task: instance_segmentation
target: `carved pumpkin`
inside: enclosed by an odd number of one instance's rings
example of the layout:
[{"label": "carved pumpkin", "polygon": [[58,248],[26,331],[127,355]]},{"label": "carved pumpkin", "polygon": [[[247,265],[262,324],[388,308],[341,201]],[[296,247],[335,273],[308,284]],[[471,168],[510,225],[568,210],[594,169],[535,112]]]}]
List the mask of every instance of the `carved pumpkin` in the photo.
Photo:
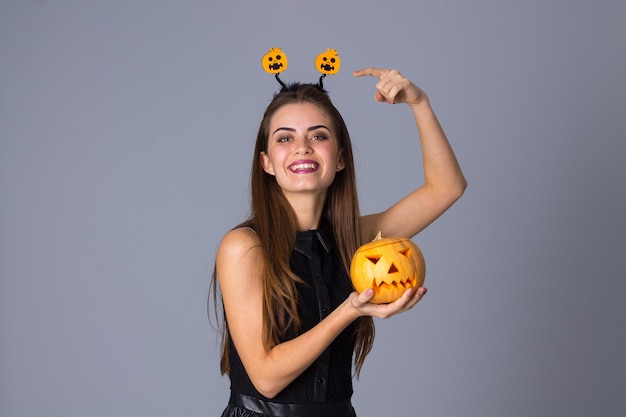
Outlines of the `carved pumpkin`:
[{"label": "carved pumpkin", "polygon": [[288,65],[288,61],[286,56],[281,48],[275,47],[277,48],[272,48],[263,56],[262,63],[263,67],[265,71],[271,74],[277,74],[287,69]]},{"label": "carved pumpkin", "polygon": [[359,247],[351,260],[350,274],[353,285],[356,291],[360,293],[371,287],[374,291],[374,295],[370,302],[379,304],[392,302],[396,300],[409,288],[417,288],[423,285],[425,277],[425,263],[423,255],[418,246],[409,239],[396,237],[382,238],[380,231],[374,240]]},{"label": "carved pumpkin", "polygon": [[340,67],[340,59],[337,50],[328,48],[325,52],[319,54],[316,58],[316,66],[317,70],[324,74],[335,74],[339,71]]}]

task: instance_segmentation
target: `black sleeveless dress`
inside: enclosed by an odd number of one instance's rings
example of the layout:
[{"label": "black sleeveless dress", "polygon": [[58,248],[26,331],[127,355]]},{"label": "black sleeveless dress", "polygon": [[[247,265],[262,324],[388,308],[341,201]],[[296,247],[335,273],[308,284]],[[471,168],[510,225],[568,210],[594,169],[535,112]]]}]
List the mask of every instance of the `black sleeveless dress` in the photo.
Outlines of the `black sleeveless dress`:
[{"label": "black sleeveless dress", "polygon": [[[229,403],[221,417],[355,417],[350,401],[353,392],[352,381],[352,358],[354,347],[354,323],[343,331],[308,369],[272,399],[266,398],[257,391],[248,376],[231,338],[229,342],[229,349],[231,392]],[[298,232],[295,248],[290,259],[291,269],[305,282],[298,285],[299,301],[299,312],[302,324],[300,333],[304,333],[313,327],[344,301],[353,290],[348,273],[345,269],[334,244],[331,229],[323,225],[320,229],[303,232]],[[290,332],[288,339],[298,336],[294,332]]]}]

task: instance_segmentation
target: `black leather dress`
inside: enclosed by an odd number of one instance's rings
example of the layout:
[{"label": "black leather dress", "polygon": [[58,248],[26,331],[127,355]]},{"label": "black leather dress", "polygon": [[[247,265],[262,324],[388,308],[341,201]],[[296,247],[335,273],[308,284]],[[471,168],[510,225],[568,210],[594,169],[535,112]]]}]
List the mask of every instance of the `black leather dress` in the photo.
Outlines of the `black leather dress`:
[{"label": "black leather dress", "polygon": [[[250,380],[232,341],[229,339],[231,394],[229,403],[221,417],[256,417],[265,416],[284,417],[354,417],[355,413],[350,402],[352,394],[352,358],[354,347],[354,328],[352,324],[338,336],[316,361],[288,386],[272,399],[266,398],[257,391]],[[298,232],[295,248],[291,255],[290,264],[292,269],[305,283],[298,285],[299,298],[299,312],[302,323],[301,333],[305,332],[317,324],[346,299],[353,289],[349,277],[335,247],[330,228],[323,225],[320,229],[303,232]],[[296,337],[295,332],[291,331],[287,339]]]}]

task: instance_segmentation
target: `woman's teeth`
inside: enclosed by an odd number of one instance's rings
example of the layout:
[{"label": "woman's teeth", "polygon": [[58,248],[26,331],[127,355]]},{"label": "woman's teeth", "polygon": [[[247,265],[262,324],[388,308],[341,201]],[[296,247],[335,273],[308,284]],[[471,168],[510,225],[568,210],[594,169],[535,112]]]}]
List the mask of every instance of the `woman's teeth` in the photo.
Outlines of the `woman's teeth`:
[{"label": "woman's teeth", "polygon": [[313,163],[298,163],[300,164],[295,164],[290,166],[291,171],[308,170],[313,170],[317,168],[317,164]]}]

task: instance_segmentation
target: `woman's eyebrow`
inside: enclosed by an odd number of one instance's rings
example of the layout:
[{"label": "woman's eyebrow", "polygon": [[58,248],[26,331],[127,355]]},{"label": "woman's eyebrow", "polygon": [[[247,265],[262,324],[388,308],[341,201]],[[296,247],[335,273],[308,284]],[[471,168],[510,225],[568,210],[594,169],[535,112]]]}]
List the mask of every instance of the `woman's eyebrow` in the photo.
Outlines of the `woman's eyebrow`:
[{"label": "woman's eyebrow", "polygon": [[[286,127],[279,127],[271,134],[273,135],[280,131],[296,132],[296,128]],[[327,126],[323,125],[315,125],[308,128],[307,127],[307,131],[313,131],[322,128],[328,130],[330,133],[330,130]]]},{"label": "woman's eyebrow", "polygon": [[322,128],[326,129],[326,130],[330,131],[330,130],[327,126],[323,125],[316,125],[308,128],[307,131],[310,131],[308,132]]},{"label": "woman's eyebrow", "polygon": [[297,129],[286,127],[280,127],[276,129],[272,134],[273,135],[280,131],[284,131],[295,132],[296,130]]}]

